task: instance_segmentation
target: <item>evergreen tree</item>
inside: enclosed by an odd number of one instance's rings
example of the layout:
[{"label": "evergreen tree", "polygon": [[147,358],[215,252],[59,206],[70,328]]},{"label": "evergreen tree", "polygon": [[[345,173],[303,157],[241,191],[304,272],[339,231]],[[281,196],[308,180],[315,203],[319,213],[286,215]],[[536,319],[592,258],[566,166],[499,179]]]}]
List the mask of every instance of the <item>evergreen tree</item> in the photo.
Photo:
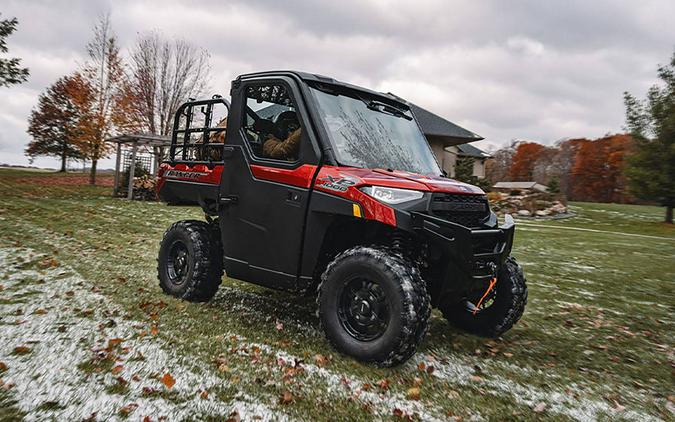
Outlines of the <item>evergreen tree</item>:
[{"label": "evergreen tree", "polygon": [[635,152],[629,157],[626,172],[632,193],[639,198],[657,202],[666,207],[665,222],[673,224],[673,208],[675,204],[675,53],[673,53],[669,65],[659,66],[657,73],[663,84],[652,86],[648,91],[646,100],[637,99],[627,92],[624,93],[627,125],[635,139]]}]

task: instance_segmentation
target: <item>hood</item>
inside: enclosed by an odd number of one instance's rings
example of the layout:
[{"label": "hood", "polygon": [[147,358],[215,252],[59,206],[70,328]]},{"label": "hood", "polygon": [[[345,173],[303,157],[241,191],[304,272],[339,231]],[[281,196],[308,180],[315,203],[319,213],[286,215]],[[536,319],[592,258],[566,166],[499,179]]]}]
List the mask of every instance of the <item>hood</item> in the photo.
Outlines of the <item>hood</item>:
[{"label": "hood", "polygon": [[366,185],[372,185],[432,192],[440,192],[462,194],[486,194],[483,190],[475,186],[448,178],[440,177],[428,176],[402,171],[390,171],[382,169],[366,169],[346,167],[342,167],[338,169],[341,176],[359,179],[359,184]]}]

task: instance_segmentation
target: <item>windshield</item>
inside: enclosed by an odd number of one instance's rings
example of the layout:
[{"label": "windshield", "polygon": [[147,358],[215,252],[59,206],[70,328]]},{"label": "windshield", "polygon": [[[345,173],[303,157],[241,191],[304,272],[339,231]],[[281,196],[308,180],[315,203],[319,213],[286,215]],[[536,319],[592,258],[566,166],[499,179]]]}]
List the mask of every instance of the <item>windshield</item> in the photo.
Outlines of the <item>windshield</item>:
[{"label": "windshield", "polygon": [[317,88],[311,88],[318,102],[320,114],[325,126],[338,162],[343,165],[365,168],[378,168],[407,171],[427,175],[440,175],[441,171],[422,132],[409,111],[383,102],[366,94],[348,92],[340,93],[326,92]]}]

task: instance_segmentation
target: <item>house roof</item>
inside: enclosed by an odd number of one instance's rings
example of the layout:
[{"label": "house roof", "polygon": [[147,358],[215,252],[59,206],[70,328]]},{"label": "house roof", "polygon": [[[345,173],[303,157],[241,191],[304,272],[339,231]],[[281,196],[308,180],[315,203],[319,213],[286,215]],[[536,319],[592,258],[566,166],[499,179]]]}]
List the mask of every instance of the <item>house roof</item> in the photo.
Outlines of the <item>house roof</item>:
[{"label": "house roof", "polygon": [[467,142],[477,141],[485,138],[459,126],[434,113],[431,112],[413,103],[408,103],[411,109],[418,121],[425,135],[430,136],[436,136],[446,138],[452,138],[461,139]]},{"label": "house roof", "polygon": [[537,190],[545,193],[548,189],[548,187],[533,181],[527,181],[523,182],[499,182],[492,186],[495,189],[528,189]]},{"label": "house roof", "polygon": [[459,155],[472,157],[479,158],[488,158],[491,156],[482,150],[472,145],[467,143],[468,144],[460,144],[455,146],[459,151]]}]

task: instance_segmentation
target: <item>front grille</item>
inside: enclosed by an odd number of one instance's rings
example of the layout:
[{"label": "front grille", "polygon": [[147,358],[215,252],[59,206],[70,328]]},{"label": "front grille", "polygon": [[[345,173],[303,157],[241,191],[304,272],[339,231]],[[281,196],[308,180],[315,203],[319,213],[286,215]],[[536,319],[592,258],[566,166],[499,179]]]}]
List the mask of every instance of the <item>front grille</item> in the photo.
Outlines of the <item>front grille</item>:
[{"label": "front grille", "polygon": [[483,222],[489,215],[489,210],[488,201],[485,195],[469,195],[441,193],[436,193],[432,198],[431,207],[430,211],[432,215],[470,228],[475,228],[480,227]]}]

